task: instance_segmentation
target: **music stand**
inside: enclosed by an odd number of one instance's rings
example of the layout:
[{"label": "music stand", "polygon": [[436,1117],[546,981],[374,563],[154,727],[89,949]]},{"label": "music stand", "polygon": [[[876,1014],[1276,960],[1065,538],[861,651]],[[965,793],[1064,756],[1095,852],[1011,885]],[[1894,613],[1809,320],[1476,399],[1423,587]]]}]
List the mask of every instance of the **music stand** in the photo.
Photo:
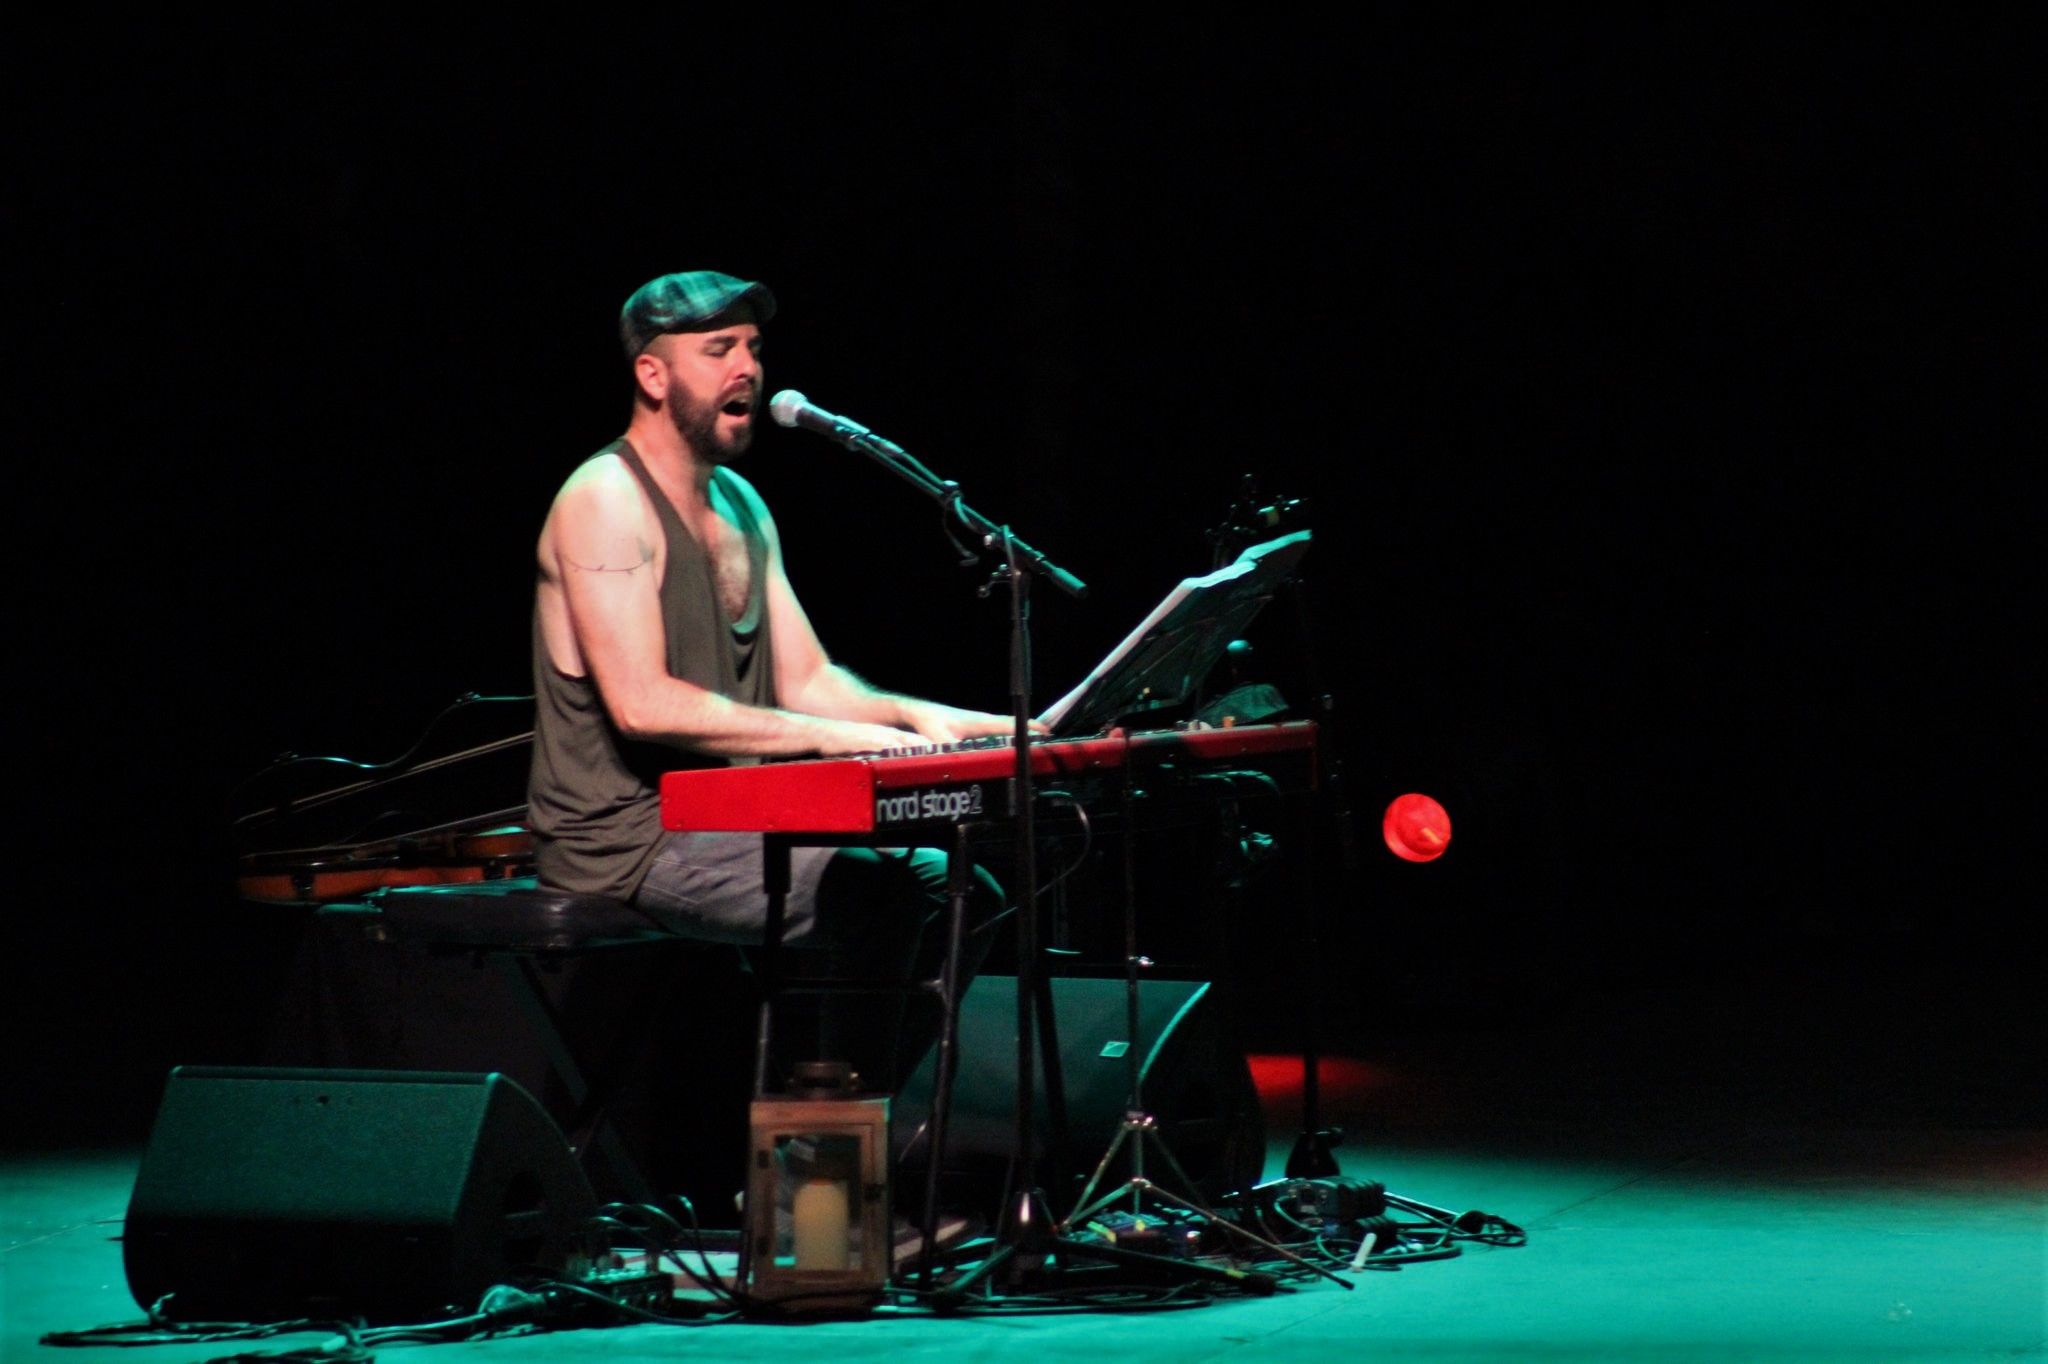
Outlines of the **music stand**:
[{"label": "music stand", "polygon": [[[1055,736],[1097,733],[1129,718],[1184,703],[1221,659],[1230,644],[1291,577],[1311,543],[1311,532],[1305,530],[1246,548],[1232,564],[1203,576],[1184,579],[1069,693],[1039,716]],[[1031,1248],[1064,1250],[1078,1257],[1144,1264],[1257,1291],[1272,1292],[1270,1276],[1221,1274],[1204,1266],[1136,1254],[1127,1250],[1072,1239],[1065,1234],[1079,1218],[1092,1215],[1128,1192],[1136,1199],[1147,1193],[1201,1214],[1277,1255],[1350,1287],[1350,1283],[1227,1221],[1202,1204],[1159,1187],[1144,1176],[1144,1148],[1152,1142],[1191,1196],[1195,1188],[1157,1132],[1155,1119],[1143,1111],[1139,1032],[1138,954],[1135,947],[1135,903],[1127,876],[1125,902],[1128,1107],[1117,1134],[1080,1195],[1084,1206],[1051,1229],[1056,1233]],[[1010,1260],[1025,1241],[1045,1236],[1043,1227],[1026,1230],[940,1293],[939,1306],[958,1306],[972,1286]],[[1086,1203],[1124,1143],[1132,1142],[1132,1178],[1090,1206]],[[1027,1127],[1022,1110],[1029,1102],[1029,1088],[1019,1082],[1020,1130]],[[1027,1190],[1017,1220],[1033,1221]],[[1057,1101],[1048,1075],[1048,1102]],[[1125,765],[1128,812],[1129,764]]]},{"label": "music stand", "polygon": [[1311,531],[1305,530],[1245,548],[1233,563],[1206,575],[1182,580],[1082,681],[1039,717],[1056,737],[1093,733],[1130,718],[1185,702],[1224,655],[1229,645],[1291,577],[1310,545]]},{"label": "music stand", "polygon": [[[1256,614],[1290,580],[1311,542],[1311,532],[1305,530],[1246,548],[1233,563],[1205,576],[1184,580],[1056,710],[1061,720],[1077,716],[1080,728],[1101,717],[1116,719],[1181,703],[1189,697]],[[1158,1131],[1157,1121],[1144,1105],[1139,1024],[1135,905],[1126,889],[1126,961],[1128,1106],[1114,1137],[1079,1196],[1076,1209],[1059,1223],[1064,1233],[1130,1194],[1134,1213],[1148,1194],[1184,1211],[1194,1212],[1278,1256],[1343,1282],[1280,1246],[1226,1221],[1198,1198],[1196,1187]],[[1117,1155],[1128,1144],[1132,1169],[1128,1180],[1091,1202]],[[1146,1177],[1145,1158],[1148,1147],[1158,1155],[1183,1189],[1178,1194]]]}]

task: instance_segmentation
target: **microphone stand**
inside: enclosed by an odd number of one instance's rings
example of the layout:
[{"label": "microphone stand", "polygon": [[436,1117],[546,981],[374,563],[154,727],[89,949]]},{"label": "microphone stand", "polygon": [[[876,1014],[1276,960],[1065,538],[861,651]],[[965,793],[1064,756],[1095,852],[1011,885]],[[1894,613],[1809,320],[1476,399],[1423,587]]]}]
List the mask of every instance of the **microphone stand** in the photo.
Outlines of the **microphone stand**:
[{"label": "microphone stand", "polygon": [[[939,478],[904,450],[856,423],[809,408],[800,395],[782,395],[796,400],[788,414],[774,412],[779,423],[805,425],[870,458],[932,498],[987,549],[1000,547],[1004,566],[979,591],[985,599],[999,582],[1008,581],[1011,610],[1010,681],[1015,761],[1010,812],[1015,825],[1018,888],[1017,1071],[1013,1197],[999,1221],[994,1252],[930,1297],[933,1308],[942,1313],[960,1309],[976,1286],[998,1274],[1009,1288],[1026,1284],[1051,1254],[1064,1270],[1066,1255],[1112,1263],[1182,1282],[1208,1282],[1242,1291],[1270,1294],[1279,1286],[1272,1275],[1210,1266],[1062,1236],[1037,1183],[1033,1125],[1034,1037],[1040,1046],[1044,1071],[1049,1135],[1054,1154],[1067,1149],[1067,1122],[1051,992],[1039,955],[1030,691],[1029,585],[1035,573],[1076,598],[1086,594],[1086,585],[1033,547],[964,504],[958,484]],[[957,999],[949,999],[938,1074],[927,1182],[925,1245],[931,1246],[949,1088],[948,1064],[956,1051]],[[976,557],[956,540],[968,563]],[[1158,1194],[1158,1187],[1140,1179],[1138,1183]]]},{"label": "microphone stand", "polygon": [[[946,515],[989,549],[1000,547],[1003,565],[979,593],[986,600],[998,582],[1008,581],[1010,609],[1010,696],[1015,760],[1010,809],[1014,825],[1017,872],[1017,1075],[1015,1121],[1015,1201],[1002,1212],[995,1253],[938,1295],[942,1305],[958,1305],[974,1284],[1000,1270],[1012,1281],[1058,1246],[1052,1219],[1037,1183],[1033,1118],[1034,1043],[1040,1046],[1044,1065],[1048,1126],[1054,1151],[1065,1150],[1067,1122],[1050,984],[1039,957],[1031,714],[1030,581],[1037,574],[1074,598],[1085,596],[1087,585],[1016,535],[968,506],[957,482],[940,478],[899,446],[850,421],[835,419],[816,429],[869,458],[940,504]],[[943,1116],[935,1114],[933,1141],[928,1152],[926,1245],[931,1246]],[[956,1032],[958,999],[950,999],[945,1029],[950,1038]],[[955,539],[970,563],[976,557]],[[940,1064],[952,1058],[950,1047]]]}]

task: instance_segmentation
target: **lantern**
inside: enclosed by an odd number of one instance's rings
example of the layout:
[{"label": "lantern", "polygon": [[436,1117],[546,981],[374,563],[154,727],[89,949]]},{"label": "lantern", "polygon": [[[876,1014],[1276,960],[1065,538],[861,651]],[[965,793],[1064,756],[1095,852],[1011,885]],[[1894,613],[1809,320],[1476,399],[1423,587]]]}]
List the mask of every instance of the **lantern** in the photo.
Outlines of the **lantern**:
[{"label": "lantern", "polygon": [[742,1274],[751,1297],[789,1311],[845,1311],[873,1306],[885,1290],[892,1268],[887,1171],[888,1098],[855,1092],[851,1072],[841,1063],[809,1063],[801,1067],[790,1096],[754,1100],[750,1110],[751,1131]]}]

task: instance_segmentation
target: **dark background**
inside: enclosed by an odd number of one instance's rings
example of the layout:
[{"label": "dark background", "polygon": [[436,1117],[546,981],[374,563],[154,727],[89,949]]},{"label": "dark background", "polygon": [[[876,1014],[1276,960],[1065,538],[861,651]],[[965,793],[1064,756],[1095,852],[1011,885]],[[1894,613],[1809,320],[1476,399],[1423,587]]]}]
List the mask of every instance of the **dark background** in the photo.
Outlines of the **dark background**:
[{"label": "dark background", "polygon": [[[1315,612],[1366,835],[1393,794],[1419,788],[1450,806],[1457,842],[1441,863],[1412,868],[1378,852],[1331,905],[1337,1044],[1365,1048],[1398,1006],[1404,1028],[1459,1028],[1591,1006],[1617,1017],[1761,959],[1831,988],[1831,1013],[1877,1023],[1931,1075],[1988,1049],[2013,1107],[2027,1087],[2011,1020],[2039,934],[2016,800],[2039,695],[2019,662],[2038,625],[2016,563],[2023,533],[2021,400],[2038,371],[2038,54],[2005,22],[1754,15],[1705,24],[1389,7],[1337,23],[1273,14],[1237,27],[894,6],[866,13],[435,31],[197,18],[29,36],[12,54],[9,311],[16,326],[15,824],[8,1069],[30,1131],[139,1135],[165,1065],[235,1050],[272,1002],[297,921],[233,904],[230,788],[280,750],[389,757],[457,693],[526,691],[532,536],[565,472],[623,428],[627,387],[613,332],[619,302],[650,275],[710,265],[775,287],[768,374],[902,442],[1096,588],[1038,600],[1038,689],[1049,701],[1210,552],[1205,538],[1246,474],[1313,507]],[[745,466],[779,516],[796,587],[833,652],[878,683],[999,709],[1004,619],[953,563],[927,503],[817,438],[767,429]],[[1254,637],[1272,677],[1305,702],[1288,634],[1268,620]]]}]

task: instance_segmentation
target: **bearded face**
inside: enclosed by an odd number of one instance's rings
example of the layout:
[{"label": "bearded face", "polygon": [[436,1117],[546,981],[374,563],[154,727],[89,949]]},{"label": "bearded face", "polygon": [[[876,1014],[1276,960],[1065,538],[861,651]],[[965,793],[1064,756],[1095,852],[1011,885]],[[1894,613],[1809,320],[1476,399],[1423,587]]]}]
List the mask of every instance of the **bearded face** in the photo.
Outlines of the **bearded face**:
[{"label": "bearded face", "polygon": [[660,364],[664,383],[649,382],[655,377],[642,369],[642,399],[663,406],[681,444],[705,467],[735,461],[751,444],[755,411],[765,375],[760,362],[761,340],[757,326],[748,317],[737,317],[728,323],[702,331],[665,334],[649,344],[635,365]]},{"label": "bearded face", "polygon": [[669,389],[668,412],[679,437],[701,460],[713,465],[723,465],[736,459],[750,447],[753,430],[752,418],[753,394],[751,387],[741,396],[727,395],[723,401],[702,399],[680,382],[672,382]]}]

